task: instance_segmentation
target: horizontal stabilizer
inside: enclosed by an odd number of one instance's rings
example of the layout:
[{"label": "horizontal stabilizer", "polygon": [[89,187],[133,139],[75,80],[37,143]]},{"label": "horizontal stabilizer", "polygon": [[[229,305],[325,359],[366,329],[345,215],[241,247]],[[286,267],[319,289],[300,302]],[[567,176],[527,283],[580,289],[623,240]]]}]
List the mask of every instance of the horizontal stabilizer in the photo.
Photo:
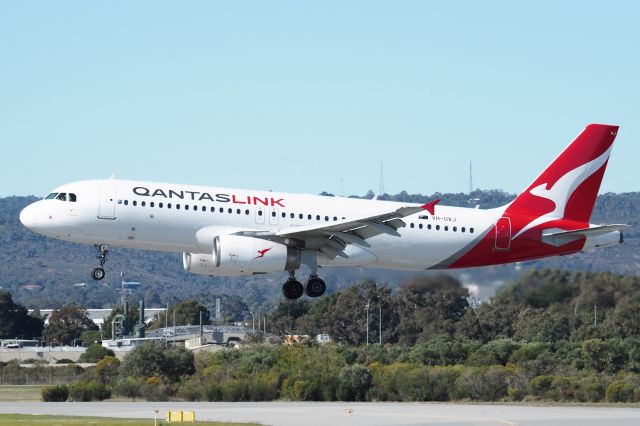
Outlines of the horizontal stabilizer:
[{"label": "horizontal stabilizer", "polygon": [[581,238],[593,238],[602,236],[614,232],[618,232],[629,227],[629,225],[619,224],[614,224],[612,225],[606,225],[596,226],[589,228],[567,231],[555,228],[543,230],[542,237],[543,242],[557,247],[577,240]]}]

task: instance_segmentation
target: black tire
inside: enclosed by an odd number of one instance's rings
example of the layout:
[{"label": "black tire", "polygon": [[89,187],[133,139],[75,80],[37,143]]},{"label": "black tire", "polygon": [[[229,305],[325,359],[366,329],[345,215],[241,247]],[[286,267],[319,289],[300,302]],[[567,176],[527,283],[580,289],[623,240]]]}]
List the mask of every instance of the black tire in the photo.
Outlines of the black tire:
[{"label": "black tire", "polygon": [[290,300],[294,300],[300,298],[304,292],[304,287],[299,281],[295,280],[290,280],[283,285],[282,290],[284,297]]},{"label": "black tire", "polygon": [[305,288],[305,294],[308,296],[313,298],[322,296],[326,290],[326,284],[322,279],[318,278],[312,278],[307,281]]},{"label": "black tire", "polygon": [[97,281],[102,280],[105,276],[105,272],[103,268],[100,267],[92,269],[91,273],[91,277],[95,280]]}]

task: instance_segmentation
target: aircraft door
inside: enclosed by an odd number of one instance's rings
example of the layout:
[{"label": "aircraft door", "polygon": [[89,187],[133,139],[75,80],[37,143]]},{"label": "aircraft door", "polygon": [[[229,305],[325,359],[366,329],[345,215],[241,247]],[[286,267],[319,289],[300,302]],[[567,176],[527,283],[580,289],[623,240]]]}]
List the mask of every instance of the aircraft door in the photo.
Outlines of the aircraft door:
[{"label": "aircraft door", "polygon": [[496,222],[495,231],[495,250],[506,251],[510,249],[511,233],[511,223],[509,217],[502,217]]},{"label": "aircraft door", "polygon": [[114,184],[101,184],[100,187],[99,209],[98,218],[103,219],[115,219],[115,208],[116,204],[115,199],[115,195],[116,189]]},{"label": "aircraft door", "polygon": [[266,216],[265,208],[260,206],[256,206],[255,216],[255,220],[257,224],[264,224],[265,222],[265,214]]}]

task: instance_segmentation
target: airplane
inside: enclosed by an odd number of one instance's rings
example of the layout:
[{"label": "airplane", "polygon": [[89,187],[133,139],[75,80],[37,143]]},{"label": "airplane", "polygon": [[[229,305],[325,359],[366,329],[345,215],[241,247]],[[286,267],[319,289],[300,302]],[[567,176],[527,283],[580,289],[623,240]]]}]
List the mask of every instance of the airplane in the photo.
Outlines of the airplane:
[{"label": "airplane", "polygon": [[[99,264],[90,273],[95,281],[105,277],[104,266],[111,247],[181,252],[184,270],[192,273],[216,276],[237,276],[288,271],[289,277],[282,287],[284,298],[319,297],[326,291],[326,284],[316,273],[321,266],[372,267],[405,270],[453,269],[487,266],[569,254],[623,242],[622,224],[600,225],[588,223],[618,129],[615,125],[589,124],[526,189],[507,205],[489,209],[455,207],[440,205],[437,199],[424,204],[418,204],[373,200],[113,179],[80,181],[59,186],[44,198],[25,207],[20,214],[22,225],[35,232],[58,239],[95,245]],[[304,286],[295,276],[303,264],[311,272]]]}]

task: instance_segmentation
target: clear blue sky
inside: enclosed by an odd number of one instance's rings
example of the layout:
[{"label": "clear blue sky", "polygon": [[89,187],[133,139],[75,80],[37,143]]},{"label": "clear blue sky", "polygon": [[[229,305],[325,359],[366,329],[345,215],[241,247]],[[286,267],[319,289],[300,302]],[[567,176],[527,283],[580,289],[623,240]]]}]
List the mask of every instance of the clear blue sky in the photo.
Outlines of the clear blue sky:
[{"label": "clear blue sky", "polygon": [[58,1],[54,2],[5,2],[0,9],[0,142],[1,146],[0,195],[44,195],[57,185],[76,180],[109,177],[114,171],[123,178],[316,193],[324,190],[349,195],[378,189],[380,161],[384,162],[385,190],[390,193],[467,192],[469,158],[473,160],[476,187],[518,192],[591,121],[622,125],[600,192],[640,191],[640,145],[640,8],[637,2],[551,2],[303,1],[279,2],[110,1],[106,2]]}]

